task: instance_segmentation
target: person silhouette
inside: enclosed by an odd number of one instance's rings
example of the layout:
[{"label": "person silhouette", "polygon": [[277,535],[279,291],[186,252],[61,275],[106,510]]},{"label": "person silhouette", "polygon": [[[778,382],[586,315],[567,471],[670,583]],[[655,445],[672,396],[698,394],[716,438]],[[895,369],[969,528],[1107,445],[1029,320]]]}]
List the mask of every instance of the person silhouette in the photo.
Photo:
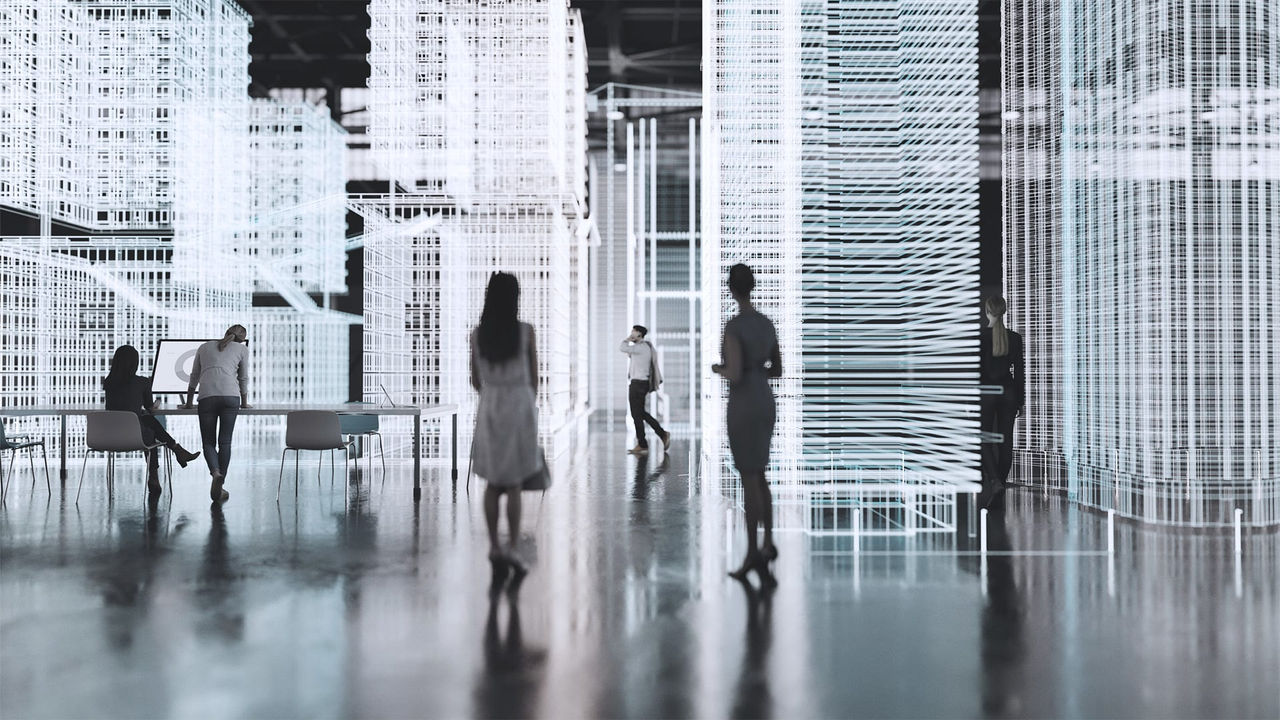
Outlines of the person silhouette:
[{"label": "person silhouette", "polygon": [[[776,415],[776,405],[769,379],[782,376],[782,363],[776,331],[772,322],[755,308],[751,301],[755,279],[750,267],[738,263],[730,269],[728,281],[730,291],[739,308],[739,313],[726,323],[722,343],[722,362],[712,366],[712,371],[728,380],[727,427],[730,448],[743,485],[745,519],[747,531],[748,550],[741,566],[729,575],[740,580],[754,569],[763,585],[777,584],[768,564],[778,556],[772,535],[772,497],[766,478],[771,443]],[[762,525],[764,533],[762,547],[757,546],[757,530]]]},{"label": "person silhouette", "polygon": [[1025,400],[1025,382],[1024,343],[1021,335],[1006,328],[1003,319],[1007,308],[1005,300],[998,295],[989,297],[982,303],[987,325],[980,332],[980,382],[985,385],[997,385],[1001,387],[1000,395],[982,395],[980,399],[981,429],[986,434],[1000,434],[1001,440],[997,442],[983,442],[981,446],[982,466],[982,490],[979,502],[986,508],[1005,488],[1013,461],[1013,435],[1015,418],[1021,413]]},{"label": "person silhouette", "polygon": [[[536,397],[539,382],[536,337],[532,326],[519,320],[519,284],[514,275],[498,271],[489,279],[480,321],[471,335],[471,385],[479,393],[472,447],[472,464],[475,474],[485,480],[484,509],[490,543],[489,558],[495,580],[513,573],[518,580],[527,570],[518,550],[521,510],[521,494],[524,481],[542,469],[544,460],[538,444],[538,421]],[[498,535],[499,501],[504,495],[507,504],[508,543],[504,549]]]}]

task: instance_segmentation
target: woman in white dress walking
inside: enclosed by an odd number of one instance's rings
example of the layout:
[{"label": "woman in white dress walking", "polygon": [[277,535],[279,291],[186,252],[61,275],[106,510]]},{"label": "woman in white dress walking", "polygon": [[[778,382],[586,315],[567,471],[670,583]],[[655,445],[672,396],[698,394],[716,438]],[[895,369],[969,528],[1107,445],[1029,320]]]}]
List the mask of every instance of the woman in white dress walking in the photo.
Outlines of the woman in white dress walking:
[{"label": "woman in white dress walking", "polygon": [[[513,275],[499,272],[491,275],[479,324],[471,335],[471,383],[480,395],[472,447],[472,462],[475,473],[486,481],[484,507],[490,542],[489,558],[493,568],[495,580],[501,580],[510,569],[519,577],[527,571],[517,552],[521,510],[521,492],[523,481],[541,470],[542,456],[539,450],[535,399],[538,382],[536,345],[533,327],[520,321],[518,315],[519,284]],[[498,529],[500,498],[505,495],[509,535],[506,549],[500,543]]]}]

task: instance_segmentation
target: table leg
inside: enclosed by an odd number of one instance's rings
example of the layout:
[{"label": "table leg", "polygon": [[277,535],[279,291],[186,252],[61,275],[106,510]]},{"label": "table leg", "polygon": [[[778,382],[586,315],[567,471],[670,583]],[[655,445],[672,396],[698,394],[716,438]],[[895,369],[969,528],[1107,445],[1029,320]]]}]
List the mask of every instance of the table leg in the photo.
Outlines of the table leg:
[{"label": "table leg", "polygon": [[64,414],[60,416],[60,479],[64,485],[67,477],[67,415]]},{"label": "table leg", "polygon": [[414,415],[414,464],[413,468],[414,480],[414,486],[413,497],[415,502],[420,501],[421,493],[421,415]]},{"label": "table leg", "polygon": [[456,481],[458,477],[458,418],[456,410],[452,416],[452,465],[451,474],[456,489]]}]

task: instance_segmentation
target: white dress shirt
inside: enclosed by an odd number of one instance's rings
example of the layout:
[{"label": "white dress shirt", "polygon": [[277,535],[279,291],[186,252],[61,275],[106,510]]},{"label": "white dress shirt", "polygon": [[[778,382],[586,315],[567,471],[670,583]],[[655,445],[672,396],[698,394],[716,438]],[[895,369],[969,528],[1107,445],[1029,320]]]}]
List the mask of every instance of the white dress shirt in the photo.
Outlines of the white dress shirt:
[{"label": "white dress shirt", "polygon": [[653,357],[653,348],[647,341],[643,340],[633,343],[625,338],[620,345],[620,351],[629,356],[628,380],[649,380],[650,370]]}]

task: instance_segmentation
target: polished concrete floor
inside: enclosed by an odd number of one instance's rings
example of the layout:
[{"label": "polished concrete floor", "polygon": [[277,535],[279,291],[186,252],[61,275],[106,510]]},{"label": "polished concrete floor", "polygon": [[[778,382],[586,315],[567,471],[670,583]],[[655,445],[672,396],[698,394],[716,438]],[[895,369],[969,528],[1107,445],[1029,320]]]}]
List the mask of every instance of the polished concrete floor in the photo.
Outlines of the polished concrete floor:
[{"label": "polished concrete floor", "polygon": [[1275,534],[1249,533],[1237,560],[1230,536],[1174,532],[1118,523],[1115,556],[1106,554],[1106,519],[1035,491],[1015,490],[990,518],[990,552],[983,560],[966,516],[955,536],[865,541],[854,555],[847,539],[780,533],[779,586],[772,594],[745,588],[725,575],[742,553],[741,515],[714,488],[702,487],[689,445],[676,441],[666,462],[630,458],[622,434],[594,433],[563,464],[546,497],[526,493],[523,547],[535,565],[518,591],[492,594],[480,497],[436,473],[415,506],[407,467],[358,475],[348,489],[304,466],[300,498],[275,501],[276,457],[271,446],[242,451],[225,509],[211,509],[201,469],[178,472],[175,496],[148,507],[137,460],[123,461],[113,504],[108,502],[99,468],[76,506],[73,481],[51,498],[22,473],[0,513],[0,718],[33,718],[784,717],[1280,717],[1280,542]]}]

